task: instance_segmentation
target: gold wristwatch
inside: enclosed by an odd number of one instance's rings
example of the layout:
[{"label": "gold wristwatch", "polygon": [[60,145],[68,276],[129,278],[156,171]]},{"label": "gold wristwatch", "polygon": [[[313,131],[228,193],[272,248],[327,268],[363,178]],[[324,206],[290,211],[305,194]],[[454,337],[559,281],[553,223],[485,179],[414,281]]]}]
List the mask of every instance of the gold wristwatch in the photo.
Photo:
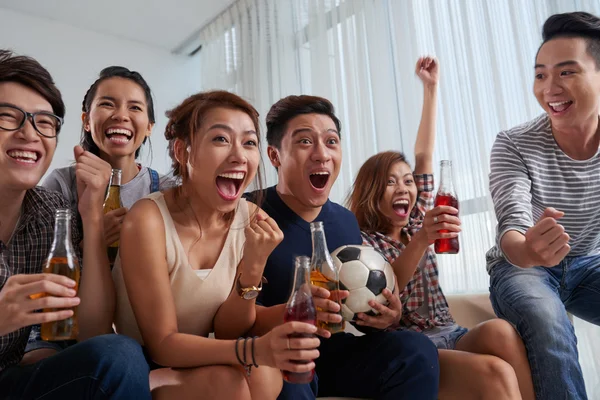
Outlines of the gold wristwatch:
[{"label": "gold wristwatch", "polygon": [[248,300],[252,300],[256,298],[259,294],[262,289],[263,283],[266,283],[266,278],[262,277],[260,282],[258,286],[242,287],[240,281],[242,274],[239,274],[236,280],[235,287],[237,292],[242,299]]}]

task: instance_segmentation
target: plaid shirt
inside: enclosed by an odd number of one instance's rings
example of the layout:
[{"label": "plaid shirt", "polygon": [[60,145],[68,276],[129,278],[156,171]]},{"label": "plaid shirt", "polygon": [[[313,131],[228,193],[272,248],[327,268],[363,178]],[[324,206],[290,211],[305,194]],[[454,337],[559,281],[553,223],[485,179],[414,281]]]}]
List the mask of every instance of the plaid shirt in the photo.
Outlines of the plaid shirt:
[{"label": "plaid shirt", "polygon": [[[32,274],[41,273],[48,256],[54,236],[55,212],[57,208],[69,208],[69,205],[61,195],[41,187],[37,187],[27,191],[23,201],[21,217],[11,241],[7,245],[0,240],[0,291],[10,276],[18,274]],[[23,356],[25,347],[29,337],[31,326],[27,326],[0,337],[0,370],[19,363]],[[78,244],[82,238],[76,222],[76,218],[72,218],[71,223],[72,242],[80,260],[82,259]]]},{"label": "plaid shirt", "polygon": [[[412,278],[400,295],[400,299],[403,305],[403,314],[399,324],[389,328],[390,330],[401,329],[408,329],[420,332],[438,326],[451,325],[455,323],[449,312],[448,304],[439,284],[439,277],[435,253],[430,246],[420,261]],[[409,222],[403,229],[409,239],[421,229],[426,211],[433,207],[433,174],[423,174],[414,176],[418,191],[417,201],[411,212]],[[363,243],[374,247],[378,250],[392,263],[397,259],[406,246],[402,243],[378,232],[372,233],[362,232]],[[428,293],[427,314],[422,316],[419,312],[425,300],[425,289]]]}]

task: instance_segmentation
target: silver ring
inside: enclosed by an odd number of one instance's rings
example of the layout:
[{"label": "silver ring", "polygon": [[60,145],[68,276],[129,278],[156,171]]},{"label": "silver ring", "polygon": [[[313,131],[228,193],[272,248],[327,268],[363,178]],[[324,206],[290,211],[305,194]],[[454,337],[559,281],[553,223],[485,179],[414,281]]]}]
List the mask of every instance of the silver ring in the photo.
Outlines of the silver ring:
[{"label": "silver ring", "polygon": [[434,224],[437,224],[438,222],[438,217],[436,216],[434,216],[433,219]]}]

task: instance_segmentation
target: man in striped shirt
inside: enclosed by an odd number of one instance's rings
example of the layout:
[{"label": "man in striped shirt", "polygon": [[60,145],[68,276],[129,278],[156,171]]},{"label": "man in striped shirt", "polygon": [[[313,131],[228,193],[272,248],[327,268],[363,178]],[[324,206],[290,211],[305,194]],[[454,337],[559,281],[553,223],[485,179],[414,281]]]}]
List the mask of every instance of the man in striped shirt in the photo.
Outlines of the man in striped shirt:
[{"label": "man in striped shirt", "polygon": [[546,113],[529,122],[499,134],[492,149],[491,160],[490,188],[498,221],[496,246],[487,253],[487,264],[491,277],[491,298],[496,313],[514,324],[521,335],[527,348],[537,399],[587,399],[577,350],[575,333],[566,311],[595,324],[600,325],[600,231],[597,217],[600,213],[600,129],[598,112],[600,105],[600,19],[587,13],[577,12],[551,16],[543,26],[543,41],[536,58],[534,88],[535,96]]}]

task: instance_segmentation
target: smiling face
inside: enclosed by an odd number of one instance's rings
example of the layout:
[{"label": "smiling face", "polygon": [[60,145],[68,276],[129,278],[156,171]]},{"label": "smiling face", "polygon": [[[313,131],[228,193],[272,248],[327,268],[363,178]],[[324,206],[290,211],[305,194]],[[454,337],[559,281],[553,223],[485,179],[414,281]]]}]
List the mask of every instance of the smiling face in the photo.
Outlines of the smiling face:
[{"label": "smiling face", "polygon": [[[49,138],[39,135],[29,120],[19,130],[13,131],[0,130],[0,179],[0,187],[13,190],[29,190],[38,184],[41,178],[46,172],[50,164],[55,151],[57,142],[57,138]],[[53,112],[51,105],[44,97],[34,90],[15,82],[0,82],[0,103],[13,105],[31,113],[39,111]]]},{"label": "smiling face", "polygon": [[415,204],[417,195],[417,189],[411,169],[405,162],[397,162],[390,167],[388,172],[387,185],[379,204],[379,210],[389,221],[392,226],[397,227],[403,227],[407,225],[409,221],[411,211]]},{"label": "smiling face", "polygon": [[150,134],[153,126],[149,119],[148,108],[144,91],[137,83],[129,79],[118,77],[112,77],[104,80],[99,84],[89,112],[83,114],[84,128],[87,132],[91,132],[93,140],[100,150],[102,158],[109,159],[113,157],[134,156],[136,151]]},{"label": "smiling face", "polygon": [[185,147],[183,141],[179,141],[178,154],[178,160],[189,160],[182,168],[187,169],[185,181],[185,185],[190,185],[200,198],[203,203],[216,210],[225,213],[235,210],[241,195],[252,181],[256,175],[260,159],[260,155],[258,147],[258,138],[255,125],[249,115],[242,111],[228,108],[218,107],[205,111],[200,129],[195,135],[192,145]]},{"label": "smiling face", "polygon": [[342,151],[340,143],[340,137],[333,120],[328,115],[314,114],[302,114],[291,119],[286,125],[286,129],[282,139],[280,148],[270,147],[269,153],[272,165],[278,168],[278,187],[286,194],[291,195],[306,208],[319,208],[327,201],[332,187],[339,173],[342,157]]},{"label": "smiling face", "polygon": [[534,89],[534,93],[539,103],[549,115],[554,128],[566,129],[590,122],[598,118],[600,90],[600,72],[593,57],[588,53],[586,40],[582,38],[556,38],[545,43],[541,46],[536,59]]}]

